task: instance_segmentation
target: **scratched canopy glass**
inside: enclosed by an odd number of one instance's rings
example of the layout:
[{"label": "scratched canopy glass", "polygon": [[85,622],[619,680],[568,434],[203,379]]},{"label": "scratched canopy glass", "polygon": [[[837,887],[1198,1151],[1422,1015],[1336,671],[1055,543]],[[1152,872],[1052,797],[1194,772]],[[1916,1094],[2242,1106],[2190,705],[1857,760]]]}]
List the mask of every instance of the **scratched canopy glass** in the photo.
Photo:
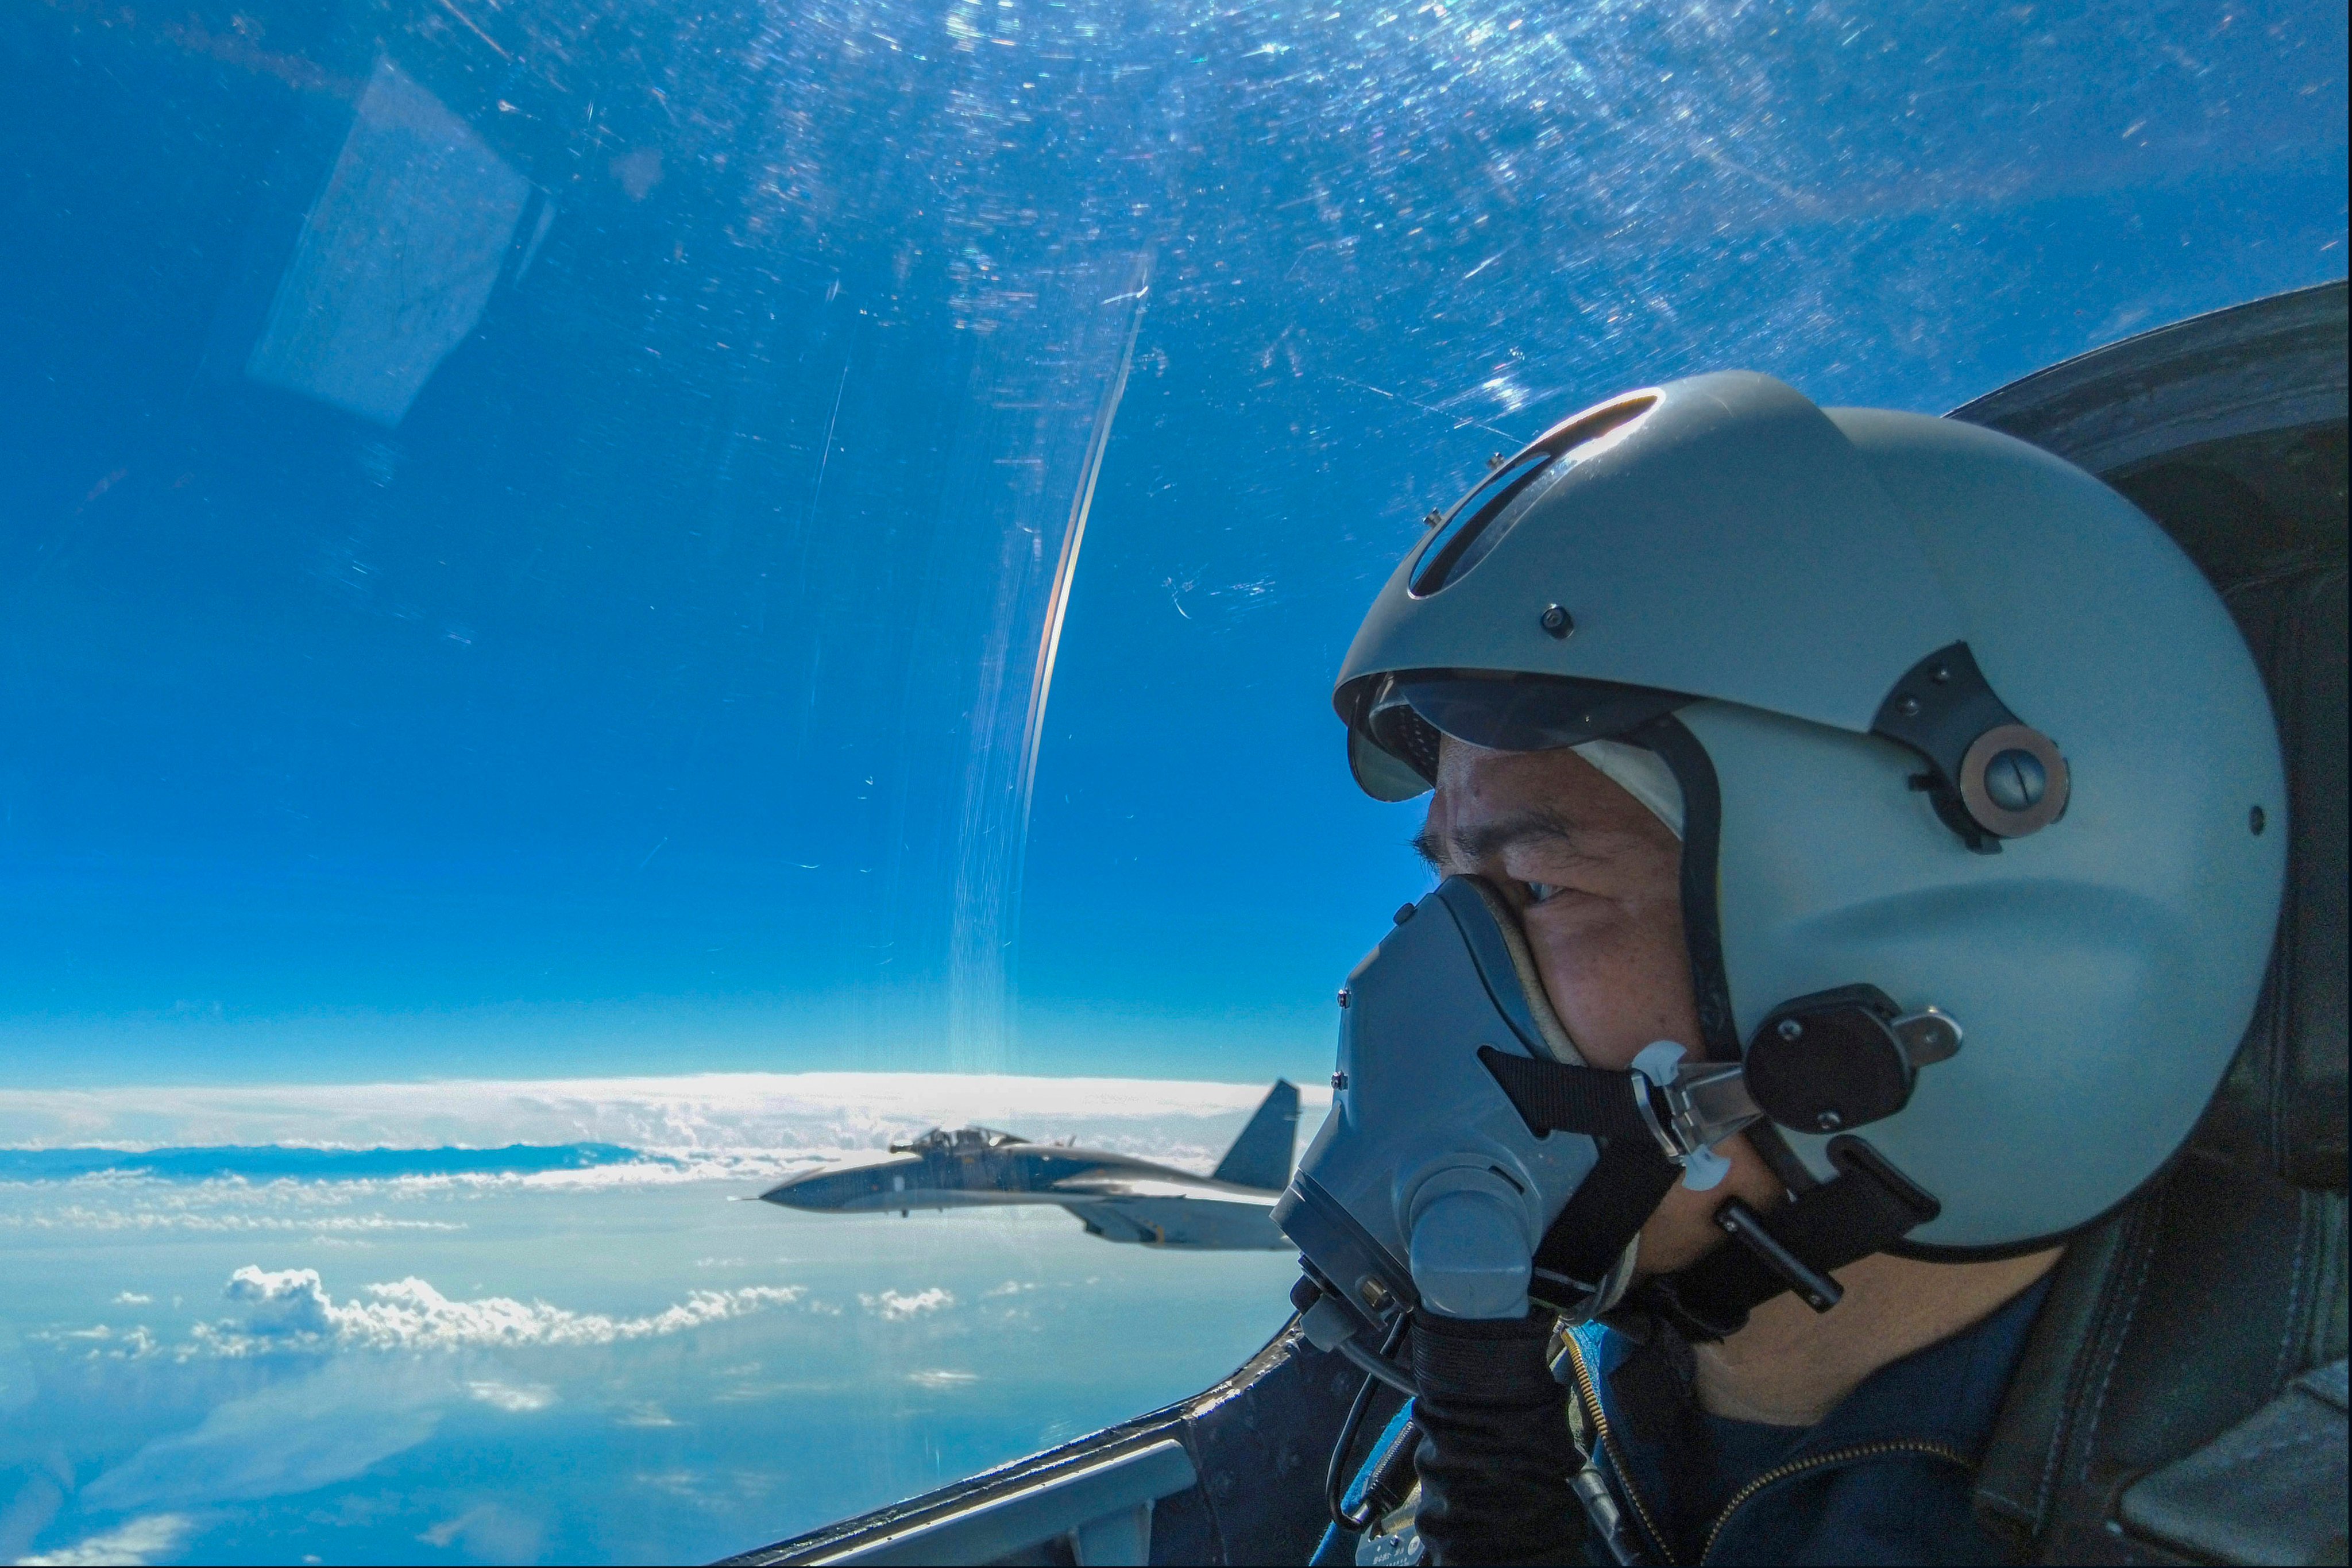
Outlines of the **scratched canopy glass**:
[{"label": "scratched canopy glass", "polygon": [[1585,403],[1650,380],[1733,363],[1774,370],[1823,400],[1937,409],[2131,329],[2342,273],[2345,13],[2326,3],[2076,11],[1598,6],[1552,19],[1492,4],[1313,10],[1167,4],[436,0],[133,6],[26,0],[0,11],[0,1553],[194,1560],[636,1560],[718,1554],[915,1492],[1181,1395],[1231,1368],[1284,1319],[1285,1255],[1112,1246],[1054,1206],[898,1218],[736,1204],[814,1161],[974,1123],[1210,1170],[1276,1075],[1320,1082],[1336,981],[1423,876],[1402,846],[1412,815],[1358,796],[1325,698],[1354,618],[1421,526],[1507,450]]}]

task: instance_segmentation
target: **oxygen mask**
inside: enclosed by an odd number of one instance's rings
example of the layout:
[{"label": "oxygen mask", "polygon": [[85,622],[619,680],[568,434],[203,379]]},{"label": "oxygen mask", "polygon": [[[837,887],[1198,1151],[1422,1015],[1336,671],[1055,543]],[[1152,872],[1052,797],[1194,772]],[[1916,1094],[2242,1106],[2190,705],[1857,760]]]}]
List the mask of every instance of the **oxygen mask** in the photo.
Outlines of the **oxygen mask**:
[{"label": "oxygen mask", "polygon": [[1710,1188],[1729,1168],[1710,1147],[1763,1114],[1747,1092],[1738,1063],[1686,1063],[1683,1046],[1660,1041],[1623,1071],[1588,1067],[1548,1002],[1515,913],[1494,889],[1477,878],[1454,877],[1396,917],[1396,926],[1348,977],[1331,1111],[1273,1215],[1299,1249],[1308,1277],[1297,1293],[1309,1337],[1324,1349],[1339,1348],[1402,1388],[1408,1379],[1371,1352],[1413,1310],[1455,1319],[1523,1319],[1537,1303],[1579,1318],[1603,1311],[1622,1295],[1633,1271],[1634,1234],[1675,1181]]}]

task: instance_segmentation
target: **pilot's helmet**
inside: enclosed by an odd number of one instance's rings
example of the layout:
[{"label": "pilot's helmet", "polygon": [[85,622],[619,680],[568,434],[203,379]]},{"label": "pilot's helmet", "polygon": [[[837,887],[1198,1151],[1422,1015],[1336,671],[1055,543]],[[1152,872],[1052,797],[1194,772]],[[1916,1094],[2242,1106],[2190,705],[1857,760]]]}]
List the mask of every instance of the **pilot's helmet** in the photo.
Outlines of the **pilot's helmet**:
[{"label": "pilot's helmet", "polygon": [[[2007,437],[1944,419],[1875,410],[1822,409],[1770,377],[1708,374],[1627,395],[1568,419],[1507,462],[1432,528],[1382,590],[1349,650],[1335,692],[1358,781],[1377,798],[1404,800],[1432,786],[1440,736],[1511,752],[1577,745],[1676,825],[1685,837],[1685,921],[1709,1056],[1738,1058],[1785,1002],[1867,985],[1909,1014],[1933,1005],[1957,1023],[1965,1044],[1864,1135],[1942,1206],[1910,1239],[1927,1257],[2011,1252],[2075,1230],[2130,1195],[2179,1145],[2219,1082],[2252,1009],[2274,928],[2286,842],[2279,744],[2258,672],[2222,605],[2190,561],[2134,506],[2079,468]],[[1832,1124],[1787,1117],[1756,1140],[1794,1191],[1831,1177]]]}]

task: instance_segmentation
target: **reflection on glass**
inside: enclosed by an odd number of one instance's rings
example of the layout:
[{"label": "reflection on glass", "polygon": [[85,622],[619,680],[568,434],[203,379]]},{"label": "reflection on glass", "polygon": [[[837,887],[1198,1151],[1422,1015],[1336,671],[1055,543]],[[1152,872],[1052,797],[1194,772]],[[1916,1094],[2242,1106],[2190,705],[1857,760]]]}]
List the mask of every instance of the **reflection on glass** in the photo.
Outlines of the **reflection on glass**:
[{"label": "reflection on glass", "polygon": [[[351,130],[305,221],[244,371],[256,381],[309,395],[378,424],[396,426],[439,362],[473,332],[497,283],[532,191],[529,182],[459,119],[390,62],[379,60],[352,112]],[[542,205],[531,237],[541,237],[553,212]]]},{"label": "reflection on glass", "polygon": [[0,256],[0,1556],[617,1559],[717,1553],[923,1489],[1204,1385],[1283,1317],[1284,1257],[1115,1247],[1057,1213],[850,1217],[735,1202],[819,1158],[975,1121],[1210,1170],[1276,1075],[1321,1081],[1334,986],[1384,912],[1420,888],[1402,816],[1356,796],[1325,701],[1330,670],[1376,584],[1485,465],[1604,395],[1695,370],[1748,363],[1832,401],[1937,408],[2132,329],[2342,272],[2345,161],[2342,6],[1988,13],[1602,6],[1550,18],[1488,3],[1311,10],[1175,5],[459,0],[151,9],[29,0],[1,17],[8,237]]}]

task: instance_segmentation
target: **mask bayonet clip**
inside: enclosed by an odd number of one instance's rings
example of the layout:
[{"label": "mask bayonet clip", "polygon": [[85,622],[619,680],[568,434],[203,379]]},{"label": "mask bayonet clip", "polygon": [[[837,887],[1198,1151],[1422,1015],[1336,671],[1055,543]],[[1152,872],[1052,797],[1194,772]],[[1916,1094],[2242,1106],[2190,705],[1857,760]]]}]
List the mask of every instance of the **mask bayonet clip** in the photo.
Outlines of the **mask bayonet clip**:
[{"label": "mask bayonet clip", "polygon": [[1741,1063],[1685,1060],[1685,1047],[1662,1040],[1645,1047],[1631,1063],[1634,1098],[1643,1119],[1668,1159],[1685,1169],[1684,1185],[1693,1190],[1708,1190],[1718,1184],[1730,1169],[1728,1160],[1715,1152],[1715,1145],[1764,1117],[1748,1090]]}]

